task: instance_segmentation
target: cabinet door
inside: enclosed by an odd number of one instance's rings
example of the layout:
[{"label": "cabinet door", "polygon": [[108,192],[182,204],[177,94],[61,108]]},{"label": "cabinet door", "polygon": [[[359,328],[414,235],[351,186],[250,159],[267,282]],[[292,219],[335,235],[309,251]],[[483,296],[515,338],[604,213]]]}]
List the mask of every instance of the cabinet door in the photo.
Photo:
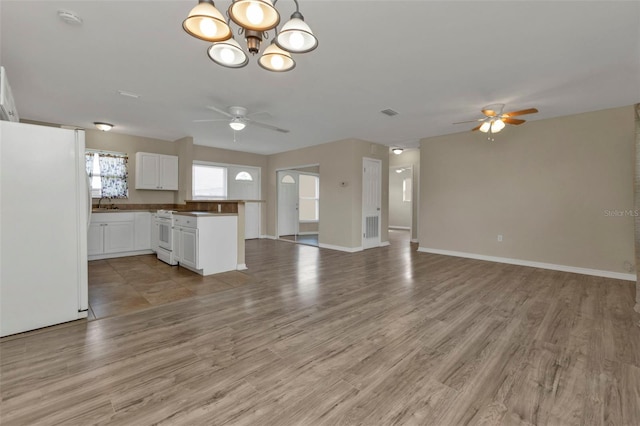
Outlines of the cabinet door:
[{"label": "cabinet door", "polygon": [[87,237],[88,237],[87,252],[88,255],[93,255],[102,254],[104,251],[104,234],[103,232],[104,224],[100,223],[91,223],[88,230]]},{"label": "cabinet door", "polygon": [[182,260],[182,254],[181,235],[180,228],[173,228],[172,231],[172,235],[174,259],[179,262]]},{"label": "cabinet door", "polygon": [[158,154],[146,153],[140,152],[136,154],[136,170],[135,177],[136,175],[135,188],[138,189],[159,189],[159,158]]},{"label": "cabinet door", "polygon": [[164,190],[178,190],[178,157],[174,156],[170,156],[160,155],[159,158],[160,165],[159,182],[159,187]]},{"label": "cabinet door", "polygon": [[181,257],[181,264],[182,264],[198,269],[197,238],[198,234],[196,229],[186,228],[182,228],[180,235]]},{"label": "cabinet door", "polygon": [[134,246],[135,250],[147,250],[151,248],[151,214],[148,212],[135,212],[135,231]]},{"label": "cabinet door", "polygon": [[110,253],[125,252],[134,250],[134,222],[113,222],[111,223],[107,223],[104,229],[104,253]]}]

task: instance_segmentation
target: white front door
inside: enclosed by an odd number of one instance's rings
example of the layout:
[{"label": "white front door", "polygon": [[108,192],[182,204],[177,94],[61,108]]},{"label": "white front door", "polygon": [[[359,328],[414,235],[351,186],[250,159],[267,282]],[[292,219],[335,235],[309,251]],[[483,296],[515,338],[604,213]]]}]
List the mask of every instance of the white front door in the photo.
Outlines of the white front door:
[{"label": "white front door", "polygon": [[[258,200],[261,198],[260,193],[260,168],[237,166],[228,166],[228,198],[242,200]],[[247,202],[245,205],[245,239],[254,239],[260,237],[260,209],[261,203],[255,202]]]},{"label": "white front door", "polygon": [[362,209],[363,217],[362,222],[363,234],[362,243],[363,249],[366,249],[380,246],[381,208],[381,198],[382,164],[380,160],[367,158],[363,158],[363,190]]},{"label": "white front door", "polygon": [[298,235],[298,200],[299,196],[298,183],[298,174],[291,171],[277,171],[278,207],[278,225],[277,236],[294,235]]}]

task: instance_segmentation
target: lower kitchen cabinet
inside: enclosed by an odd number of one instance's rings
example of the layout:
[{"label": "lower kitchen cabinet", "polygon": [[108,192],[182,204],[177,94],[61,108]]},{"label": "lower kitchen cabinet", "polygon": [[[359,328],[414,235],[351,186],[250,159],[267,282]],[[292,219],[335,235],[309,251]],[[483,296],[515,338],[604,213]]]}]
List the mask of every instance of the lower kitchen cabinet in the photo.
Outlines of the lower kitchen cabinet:
[{"label": "lower kitchen cabinet", "polygon": [[174,214],[173,236],[175,245],[174,252],[176,259],[180,265],[203,275],[209,275],[237,269],[237,216],[233,215],[200,214],[195,216],[186,214],[179,214]]},{"label": "lower kitchen cabinet", "polygon": [[149,212],[119,212],[117,213],[96,213],[91,215],[91,221],[88,231],[88,240],[87,249],[89,260],[92,260],[146,253],[151,253],[151,228],[150,223],[151,217]]}]

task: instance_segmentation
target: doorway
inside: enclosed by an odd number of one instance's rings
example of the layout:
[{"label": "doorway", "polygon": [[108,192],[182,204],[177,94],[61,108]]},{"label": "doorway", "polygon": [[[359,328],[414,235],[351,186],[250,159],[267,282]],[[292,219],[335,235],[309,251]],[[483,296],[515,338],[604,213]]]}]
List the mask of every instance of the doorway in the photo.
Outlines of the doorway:
[{"label": "doorway", "polygon": [[277,238],[286,241],[315,246],[319,246],[319,178],[319,165],[305,166],[279,170],[276,172],[277,186]]},{"label": "doorway", "polygon": [[403,166],[390,166],[389,177],[389,229],[409,231],[409,235],[412,236],[413,210],[413,165],[405,165]]}]

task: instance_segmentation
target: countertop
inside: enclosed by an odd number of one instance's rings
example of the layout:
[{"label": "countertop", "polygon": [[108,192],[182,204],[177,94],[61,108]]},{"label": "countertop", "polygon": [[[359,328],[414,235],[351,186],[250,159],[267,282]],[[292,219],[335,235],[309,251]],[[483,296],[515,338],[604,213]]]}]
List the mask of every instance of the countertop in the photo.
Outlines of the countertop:
[{"label": "countertop", "polygon": [[174,213],[174,217],[176,215],[186,216],[197,217],[222,216],[237,216],[237,213],[222,213],[212,212],[192,211],[178,211]]},{"label": "countertop", "polygon": [[265,200],[245,199],[240,199],[236,200],[232,199],[225,199],[213,200],[209,199],[211,200],[185,200],[185,203],[240,203],[255,202],[262,203],[266,202]]},{"label": "countertop", "polygon": [[92,213],[126,213],[145,212],[149,212],[153,213],[157,211],[158,210],[138,209],[118,209],[92,208]]}]

